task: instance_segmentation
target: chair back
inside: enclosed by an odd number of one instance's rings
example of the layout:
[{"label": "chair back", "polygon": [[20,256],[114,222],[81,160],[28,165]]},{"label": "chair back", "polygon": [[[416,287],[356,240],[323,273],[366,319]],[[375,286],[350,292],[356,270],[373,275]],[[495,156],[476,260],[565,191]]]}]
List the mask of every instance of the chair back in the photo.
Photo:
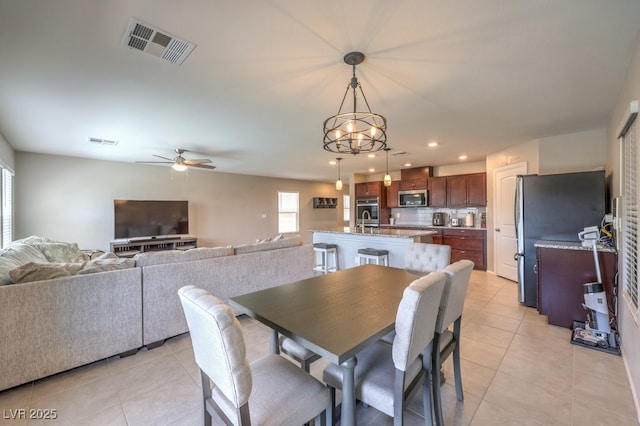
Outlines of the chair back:
[{"label": "chair back", "polygon": [[445,268],[450,263],[451,247],[447,245],[424,243],[410,243],[405,252],[405,269],[416,271],[428,272],[439,271]]},{"label": "chair back", "polygon": [[446,267],[443,271],[447,276],[444,290],[436,324],[435,331],[441,334],[457,319],[462,315],[463,311],[465,298],[474,264],[471,260],[460,260]]},{"label": "chair back", "polygon": [[433,339],[436,320],[446,279],[445,273],[439,272],[433,272],[414,281],[404,291],[403,296],[398,308],[395,327],[396,335],[393,342],[392,357],[396,369],[403,371],[422,353],[424,349]]},{"label": "chair back", "polygon": [[[178,292],[185,315],[190,333],[196,362],[201,370],[209,377],[219,391],[237,408],[248,402],[252,387],[252,379],[250,366],[246,356],[246,348],[241,326],[232,308],[206,290],[190,285],[180,288]],[[208,386],[203,382],[202,386]]]}]

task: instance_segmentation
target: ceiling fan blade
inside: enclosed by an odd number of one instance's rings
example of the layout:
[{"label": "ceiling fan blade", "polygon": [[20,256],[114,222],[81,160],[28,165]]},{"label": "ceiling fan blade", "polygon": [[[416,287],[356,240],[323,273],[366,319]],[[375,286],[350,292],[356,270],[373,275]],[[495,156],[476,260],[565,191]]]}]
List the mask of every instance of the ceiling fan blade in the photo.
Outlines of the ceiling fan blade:
[{"label": "ceiling fan blade", "polygon": [[208,169],[212,170],[216,168],[216,166],[212,166],[203,164],[188,164],[189,167],[193,167],[197,168]]},{"label": "ceiling fan blade", "polygon": [[151,154],[154,156],[168,161],[173,162],[176,160],[169,158],[154,154]]},{"label": "ceiling fan blade", "polygon": [[211,160],[209,159],[194,159],[192,160],[185,160],[184,163],[188,165],[194,165],[198,164],[211,163]]},{"label": "ceiling fan blade", "polygon": [[136,161],[136,163],[153,164],[172,164],[175,162],[171,161]]}]

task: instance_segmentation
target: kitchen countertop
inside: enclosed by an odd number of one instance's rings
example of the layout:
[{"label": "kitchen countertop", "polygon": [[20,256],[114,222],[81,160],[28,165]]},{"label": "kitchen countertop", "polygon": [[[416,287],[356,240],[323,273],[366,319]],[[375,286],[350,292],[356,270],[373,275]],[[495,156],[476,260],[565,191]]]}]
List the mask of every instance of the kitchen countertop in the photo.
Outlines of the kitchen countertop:
[{"label": "kitchen countertop", "polygon": [[423,230],[392,229],[386,228],[365,228],[364,232],[359,228],[343,227],[345,228],[337,228],[318,230],[311,230],[311,232],[323,233],[344,234],[363,236],[373,236],[397,238],[411,238],[419,236],[435,235],[437,231]]},{"label": "kitchen countertop", "polygon": [[414,224],[401,224],[397,223],[393,225],[387,224],[381,224],[380,227],[388,229],[401,228],[408,228],[423,229],[427,228],[440,230],[441,229],[457,229],[480,230],[486,230],[486,228],[477,227],[455,226],[449,226],[451,225],[443,226],[426,225]]},{"label": "kitchen countertop", "polygon": [[[546,248],[560,249],[569,250],[578,250],[591,251],[593,250],[591,246],[583,246],[581,242],[573,242],[553,241],[549,241],[541,240],[535,242],[534,245],[535,247]],[[615,252],[615,249],[607,245],[601,243],[597,243],[597,250],[601,252]]]}]

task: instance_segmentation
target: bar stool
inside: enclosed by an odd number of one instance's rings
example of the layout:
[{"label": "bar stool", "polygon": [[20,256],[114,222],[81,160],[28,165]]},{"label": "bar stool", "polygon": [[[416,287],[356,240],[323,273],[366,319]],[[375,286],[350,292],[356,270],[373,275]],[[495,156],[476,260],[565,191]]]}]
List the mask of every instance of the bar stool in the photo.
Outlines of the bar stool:
[{"label": "bar stool", "polygon": [[374,261],[378,265],[382,264],[387,267],[389,264],[388,256],[389,254],[388,250],[369,248],[358,249],[358,264],[361,265],[364,263],[372,263],[369,261]]},{"label": "bar stool", "polygon": [[[338,247],[336,244],[324,243],[315,243],[313,244],[315,259],[317,260],[318,257],[317,254],[320,254],[320,263],[315,264],[313,270],[319,272],[325,273],[331,272],[335,272],[339,269],[338,256],[337,251]],[[329,266],[330,262],[329,255],[331,255],[332,261],[333,266]]]}]

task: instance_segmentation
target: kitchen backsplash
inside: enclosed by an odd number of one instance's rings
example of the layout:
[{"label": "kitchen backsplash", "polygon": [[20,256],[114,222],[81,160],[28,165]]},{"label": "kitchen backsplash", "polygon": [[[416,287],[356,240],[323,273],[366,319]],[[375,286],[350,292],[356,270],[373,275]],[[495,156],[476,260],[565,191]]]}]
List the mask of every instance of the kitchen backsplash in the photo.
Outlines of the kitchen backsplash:
[{"label": "kitchen backsplash", "polygon": [[486,218],[486,207],[454,208],[395,208],[391,209],[392,214],[391,217],[395,219],[395,225],[415,225],[432,226],[432,217],[434,212],[442,212],[446,214],[448,219],[446,225],[451,225],[451,218],[458,218],[464,226],[467,213],[474,213],[474,226],[486,228],[486,220],[483,221],[483,217]]}]

